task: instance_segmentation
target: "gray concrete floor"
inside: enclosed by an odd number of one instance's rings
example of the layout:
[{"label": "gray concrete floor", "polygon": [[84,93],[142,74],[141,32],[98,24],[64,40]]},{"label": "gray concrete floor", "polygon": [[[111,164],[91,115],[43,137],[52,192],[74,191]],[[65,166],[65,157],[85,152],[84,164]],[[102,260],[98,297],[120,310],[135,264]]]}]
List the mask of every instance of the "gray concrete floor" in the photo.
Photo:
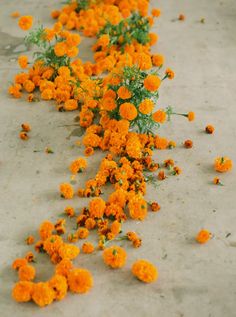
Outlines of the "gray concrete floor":
[{"label": "gray concrete floor", "polygon": [[[46,219],[55,220],[68,203],[60,199],[58,192],[58,183],[69,180],[68,164],[84,151],[73,146],[77,138],[66,139],[74,127],[60,127],[73,122],[74,113],[58,113],[52,104],[45,102],[29,104],[23,100],[10,99],[6,91],[13,76],[18,70],[15,59],[23,48],[21,44],[24,33],[18,29],[17,22],[9,17],[11,12],[17,10],[22,14],[31,14],[46,25],[52,24],[49,12],[61,4],[55,0],[1,0],[0,7],[0,121],[0,168],[1,196],[0,265],[1,288],[0,317],[18,316],[65,316],[108,317],[112,316],[163,317],[236,317],[236,274],[235,265],[236,255],[235,170],[221,177],[225,187],[211,185],[215,173],[211,165],[216,156],[227,155],[235,161],[236,153],[235,141],[236,135],[235,109],[236,89],[236,4],[235,0],[161,0],[157,2],[163,13],[153,29],[161,36],[156,50],[166,56],[166,64],[176,71],[176,79],[165,83],[161,89],[160,105],[173,105],[177,110],[196,111],[197,120],[191,124],[181,118],[177,118],[162,128],[160,134],[176,141],[179,145],[173,152],[163,151],[156,154],[159,161],[172,156],[184,170],[180,177],[170,177],[156,190],[149,186],[147,200],[157,199],[162,207],[160,214],[150,214],[144,223],[128,222],[125,227],[136,231],[143,237],[143,247],[137,250],[128,247],[128,263],[124,269],[114,272],[103,265],[100,253],[79,256],[75,264],[91,269],[96,284],[90,294],[81,296],[69,294],[66,299],[41,310],[33,304],[17,304],[10,297],[11,288],[17,277],[10,267],[14,258],[24,255],[29,249],[24,243],[25,237],[34,233],[40,222]],[[143,285],[133,278],[129,269],[133,261],[139,258],[147,258],[159,267],[160,279],[152,285]],[[38,280],[46,280],[54,268],[44,256],[39,256],[36,266]],[[202,226],[212,231],[214,238],[204,246],[197,245],[192,239]],[[22,122],[29,122],[33,128],[28,142],[21,141],[17,136]],[[102,153],[89,158],[89,172],[86,177],[94,175]],[[89,45],[93,41],[85,39],[80,48],[83,59],[90,59]],[[209,136],[202,132],[208,122],[216,127],[215,135]],[[180,144],[189,137],[194,141],[194,148],[186,151]],[[77,208],[85,206],[88,201],[75,198],[71,204]],[[42,150],[47,146],[51,146],[56,154],[34,153],[33,150]],[[181,13],[186,14],[186,22],[172,21]],[[85,178],[80,177],[79,184],[83,184]],[[198,21],[205,17],[205,25]]]}]

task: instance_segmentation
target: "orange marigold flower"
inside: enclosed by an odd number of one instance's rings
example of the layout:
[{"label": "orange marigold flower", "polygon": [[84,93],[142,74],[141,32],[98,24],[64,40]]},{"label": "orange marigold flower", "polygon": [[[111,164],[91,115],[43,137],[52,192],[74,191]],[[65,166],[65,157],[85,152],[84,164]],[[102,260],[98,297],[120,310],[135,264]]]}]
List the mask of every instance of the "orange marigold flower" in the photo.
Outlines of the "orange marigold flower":
[{"label": "orange marigold flower", "polygon": [[44,241],[43,246],[44,249],[50,256],[54,254],[54,253],[58,253],[59,249],[63,244],[63,242],[62,238],[58,235],[53,235],[49,237]]},{"label": "orange marigold flower", "polygon": [[19,258],[15,260],[14,261],[12,264],[12,268],[15,270],[19,270],[20,268],[21,267],[27,265],[27,260],[24,258]]},{"label": "orange marigold flower", "polygon": [[104,97],[102,100],[102,103],[101,104],[102,110],[111,111],[115,109],[116,107],[117,106],[115,101],[114,98],[107,96],[108,97]]},{"label": "orange marigold flower", "polygon": [[160,88],[161,81],[159,77],[155,75],[148,75],[144,80],[144,86],[147,90],[152,92],[158,90],[159,86]]},{"label": "orange marigold flower", "polygon": [[18,62],[19,66],[23,69],[27,68],[28,62],[28,57],[26,56],[22,56],[24,55],[18,57]]},{"label": "orange marigold flower", "polygon": [[158,271],[156,267],[151,263],[149,261],[143,260],[139,260],[135,262],[132,267],[132,272],[136,278],[137,277],[140,281],[147,283],[150,283],[155,281],[158,277]]},{"label": "orange marigold flower", "polygon": [[151,210],[155,212],[160,210],[160,205],[156,202],[152,202],[151,205]]},{"label": "orange marigold flower", "polygon": [[167,139],[159,137],[160,136],[156,136],[154,140],[154,144],[157,149],[163,150],[167,148],[169,143]]},{"label": "orange marigold flower", "polygon": [[207,230],[203,229],[197,234],[196,239],[196,241],[201,244],[203,244],[210,240],[212,236],[212,234]]},{"label": "orange marigold flower", "polygon": [[27,133],[25,132],[20,132],[19,136],[20,138],[21,139],[25,141],[29,139],[29,137]]},{"label": "orange marigold flower", "polygon": [[208,134],[213,134],[215,129],[214,128],[212,125],[207,125],[205,129],[205,132]]},{"label": "orange marigold flower", "polygon": [[56,266],[55,273],[63,276],[67,277],[69,272],[73,267],[73,265],[71,261],[67,258],[65,258],[61,260]]},{"label": "orange marigold flower", "polygon": [[96,221],[92,218],[87,218],[85,222],[85,227],[89,230],[94,229],[96,225]]},{"label": "orange marigold flower", "polygon": [[33,300],[38,306],[43,307],[52,303],[55,297],[55,294],[53,290],[49,285],[47,282],[39,282],[41,283],[34,284],[33,287],[32,298]]},{"label": "orange marigold flower", "polygon": [[49,221],[45,220],[47,221],[45,221],[40,225],[39,232],[40,238],[43,240],[45,240],[52,235],[52,233],[55,228],[53,224]]},{"label": "orange marigold flower", "polygon": [[131,103],[130,103],[126,102],[128,103],[123,103],[120,107],[119,112],[122,118],[125,119],[130,120],[128,121],[134,120],[137,116],[137,110],[135,106]]},{"label": "orange marigold flower", "polygon": [[55,294],[55,299],[59,301],[63,299],[66,295],[67,293],[67,289],[68,287],[66,278],[64,276],[56,274],[50,279],[48,283],[50,287],[51,287]]},{"label": "orange marigold flower", "polygon": [[33,236],[28,236],[25,240],[28,245],[29,245],[33,244],[35,239],[34,238]]},{"label": "orange marigold flower", "polygon": [[184,21],[185,19],[185,15],[184,14],[180,14],[178,18],[180,21]]},{"label": "orange marigold flower", "polygon": [[92,243],[88,242],[85,242],[82,246],[82,251],[87,254],[89,254],[95,251],[93,250],[95,249]]},{"label": "orange marigold flower", "polygon": [[138,238],[136,240],[135,238],[132,242],[134,248],[139,248],[142,244],[142,240]]},{"label": "orange marigold flower", "polygon": [[88,157],[89,156],[93,155],[94,153],[94,149],[91,147],[86,147],[86,149],[84,151],[84,155]]},{"label": "orange marigold flower", "polygon": [[20,18],[18,22],[19,27],[23,30],[28,30],[32,27],[33,21],[33,17],[31,16],[24,16],[20,17]]},{"label": "orange marigold flower", "polygon": [[68,259],[72,260],[76,258],[79,255],[80,251],[80,250],[76,245],[68,244],[65,243],[60,245],[58,252],[60,257],[63,259],[67,258]]},{"label": "orange marigold flower", "polygon": [[127,256],[126,251],[122,248],[118,246],[112,246],[108,248],[106,248],[103,252],[103,259],[105,263],[106,264],[114,269],[123,267],[125,265]]},{"label": "orange marigold flower", "polygon": [[51,12],[51,16],[53,19],[57,19],[59,17],[60,13],[60,11],[58,10],[54,10]]},{"label": "orange marigold flower", "polygon": [[193,112],[189,112],[187,115],[189,121],[193,121],[195,118],[195,113]]},{"label": "orange marigold flower", "polygon": [[155,17],[159,17],[161,13],[161,10],[157,8],[153,8],[151,12],[152,16]]},{"label": "orange marigold flower", "polygon": [[129,99],[132,97],[132,94],[127,87],[123,86],[122,86],[118,89],[117,93],[119,98],[124,99],[122,100]]},{"label": "orange marigold flower", "polygon": [[34,279],[35,277],[36,272],[34,267],[30,265],[26,264],[28,265],[24,265],[20,267],[18,272],[19,280],[22,281],[30,281]]},{"label": "orange marigold flower", "polygon": [[21,14],[17,11],[13,12],[9,15],[13,18],[18,18],[20,15]]},{"label": "orange marigold flower", "polygon": [[213,179],[213,183],[216,185],[220,185],[223,186],[223,184],[220,179],[221,178],[216,177]]},{"label": "orange marigold flower", "polygon": [[77,232],[79,238],[82,239],[86,239],[87,238],[89,234],[89,230],[86,228],[79,228]]},{"label": "orange marigold flower", "polygon": [[175,175],[179,175],[183,172],[182,171],[178,166],[175,166],[173,169],[173,170],[172,174]]},{"label": "orange marigold flower", "polygon": [[121,229],[121,223],[119,221],[115,220],[111,225],[111,233],[115,235],[118,235],[120,233]]},{"label": "orange marigold flower", "polygon": [[100,198],[94,198],[89,204],[89,212],[91,217],[94,218],[101,218],[103,217],[106,206],[106,204],[104,200]]},{"label": "orange marigold flower", "polygon": [[161,171],[159,172],[157,178],[158,176],[158,180],[164,180],[166,178],[165,173],[164,171]]},{"label": "orange marigold flower", "polygon": [[64,210],[65,214],[69,217],[74,217],[75,215],[75,211],[73,207],[69,206],[67,206]]},{"label": "orange marigold flower", "polygon": [[21,126],[23,131],[26,132],[32,131],[31,130],[31,128],[29,124],[25,123],[24,122]]},{"label": "orange marigold flower", "polygon": [[28,281],[18,281],[14,286],[12,292],[12,297],[13,297],[15,301],[20,302],[27,302],[31,300],[33,289],[33,283]]},{"label": "orange marigold flower", "polygon": [[175,73],[169,68],[167,69],[166,69],[165,73],[166,75],[170,80],[174,78],[175,77]]},{"label": "orange marigold flower", "polygon": [[74,195],[74,191],[72,186],[68,183],[62,183],[60,186],[60,192],[62,197],[66,199],[72,199]]},{"label": "orange marigold flower", "polygon": [[166,120],[166,112],[162,110],[159,110],[155,112],[155,114],[154,112],[152,116],[154,121],[158,123],[164,123]]},{"label": "orange marigold flower", "polygon": [[188,149],[193,147],[193,143],[192,140],[186,140],[184,143],[185,148],[189,148]]},{"label": "orange marigold flower", "polygon": [[77,109],[78,108],[78,104],[77,100],[73,99],[70,99],[66,101],[64,105],[64,109],[67,111],[72,111]]},{"label": "orange marigold flower", "polygon": [[134,232],[127,232],[126,235],[128,239],[128,240],[133,241],[137,239],[138,239],[138,237],[136,233]]},{"label": "orange marigold flower", "polygon": [[147,214],[147,204],[145,200],[140,196],[138,195],[134,195],[136,196],[132,197],[128,204],[128,207],[130,216],[132,219],[143,220],[146,218]]},{"label": "orange marigold flower", "polygon": [[22,86],[19,84],[14,84],[16,85],[11,85],[8,89],[8,93],[14,97],[16,98],[20,98],[22,94],[21,92]]},{"label": "orange marigold flower", "polygon": [[156,44],[156,43],[158,40],[158,35],[155,33],[149,33],[149,39],[150,39],[149,43],[151,46],[155,44]]},{"label": "orange marigold flower", "polygon": [[32,252],[28,252],[25,257],[25,259],[26,259],[28,263],[35,262],[35,257],[33,253]]},{"label": "orange marigold flower", "polygon": [[152,113],[152,111],[154,107],[154,103],[153,101],[149,99],[146,99],[142,101],[139,106],[139,111],[143,114],[149,114],[151,111]]},{"label": "orange marigold flower", "polygon": [[61,57],[65,55],[66,55],[67,51],[67,46],[65,42],[58,42],[54,47],[54,51],[56,56]]},{"label": "orange marigold flower", "polygon": [[232,169],[233,164],[231,159],[227,157],[218,157],[215,159],[214,166],[215,170],[219,172],[226,172]]},{"label": "orange marigold flower", "polygon": [[91,274],[88,270],[84,269],[76,268],[72,270],[71,270],[68,275],[68,284],[71,291],[75,293],[85,293],[89,291],[93,285],[93,278]]},{"label": "orange marigold flower", "polygon": [[159,67],[163,65],[164,63],[164,57],[163,55],[155,54],[157,55],[152,55],[152,61],[153,65]]},{"label": "orange marigold flower", "polygon": [[34,91],[35,87],[35,84],[30,80],[26,80],[23,85],[24,89],[29,93],[32,93],[30,92]]},{"label": "orange marigold flower", "polygon": [[87,163],[85,159],[81,158],[79,158],[77,159],[71,163],[70,168],[71,173],[74,174],[81,172],[87,167]]}]

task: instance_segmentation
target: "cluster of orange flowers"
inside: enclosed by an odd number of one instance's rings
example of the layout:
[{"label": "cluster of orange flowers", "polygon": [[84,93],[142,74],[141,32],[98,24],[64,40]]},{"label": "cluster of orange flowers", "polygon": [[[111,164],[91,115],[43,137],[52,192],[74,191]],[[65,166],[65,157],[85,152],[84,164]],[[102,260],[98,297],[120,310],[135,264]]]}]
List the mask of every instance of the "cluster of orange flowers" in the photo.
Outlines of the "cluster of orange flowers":
[{"label": "cluster of orange flowers", "polygon": [[[147,19],[149,25],[153,24],[153,17],[160,16],[160,10],[152,9],[152,16],[148,16],[148,0],[100,0],[84,2],[86,7],[80,7],[79,2],[73,1],[60,11],[54,11],[52,15],[57,21],[51,29],[46,28],[31,34],[31,41],[43,49],[38,58],[30,68],[27,56],[20,56],[18,62],[21,68],[28,71],[16,75],[14,82],[9,88],[9,93],[16,98],[20,98],[23,92],[27,93],[28,102],[36,101],[38,91],[43,100],[55,100],[59,111],[68,111],[79,110],[79,125],[85,132],[82,141],[85,148],[84,154],[87,158],[98,149],[106,152],[94,177],[86,181],[84,188],[76,188],[69,182],[61,183],[59,189],[62,199],[72,199],[76,194],[80,197],[93,197],[87,206],[77,215],[73,207],[67,206],[64,211],[64,217],[57,220],[55,224],[47,220],[39,226],[39,239],[35,244],[33,236],[27,237],[26,244],[34,244],[35,251],[46,253],[55,266],[55,273],[47,282],[34,283],[36,272],[32,264],[35,255],[28,253],[25,258],[16,259],[12,266],[18,273],[19,280],[15,285],[12,292],[13,298],[19,302],[33,301],[42,307],[65,297],[68,290],[75,293],[85,293],[94,285],[91,273],[86,269],[74,267],[72,261],[79,255],[80,250],[75,243],[80,240],[88,238],[91,232],[96,230],[98,237],[97,250],[103,250],[103,262],[113,269],[121,268],[126,264],[127,254],[124,248],[115,244],[120,241],[126,241],[136,248],[142,246],[142,240],[137,233],[130,231],[122,234],[122,224],[129,219],[143,221],[148,215],[148,211],[156,212],[161,209],[157,201],[147,202],[145,198],[147,182],[163,181],[167,173],[178,176],[182,171],[171,158],[161,163],[153,159],[154,150],[172,149],[176,146],[175,142],[159,136],[155,131],[173,115],[182,115],[192,122],[195,117],[194,112],[181,114],[175,113],[171,107],[155,110],[162,82],[166,79],[173,79],[175,74],[170,68],[166,69],[163,77],[158,73],[164,62],[164,56],[157,54],[150,54],[150,47],[158,37],[149,34],[150,40],[146,45],[135,40],[123,46],[124,50],[119,51],[124,39],[119,39],[119,43],[111,46],[109,34],[99,35],[108,22],[114,26],[127,22],[129,17],[138,12],[141,18]],[[80,35],[67,31],[74,29],[82,31],[85,36],[99,36],[93,48],[95,55],[95,64],[88,62],[84,63],[77,57]],[[149,283],[158,279],[158,271],[154,265],[145,259],[135,261],[130,272],[142,282]],[[88,163],[85,158],[80,157],[70,163],[69,169],[73,180],[77,174],[86,171]],[[216,158],[215,167],[217,171],[224,172],[232,168],[232,162],[228,157]],[[34,18],[26,16],[19,19],[19,26],[24,30],[30,29]],[[208,230],[201,230],[195,239],[200,243],[206,243],[212,236]],[[90,241],[85,241],[82,246],[83,253],[92,254],[96,248]],[[106,201],[100,197],[106,184],[112,184],[113,190]],[[76,229],[68,233],[66,216],[75,221]],[[23,123],[20,138],[27,139],[30,126]],[[110,71],[103,79],[91,77],[104,71]],[[214,127],[208,125],[205,132],[211,135],[214,131]],[[192,148],[193,142],[187,139],[184,144],[186,148]],[[158,70],[146,72],[153,66],[157,66]]]}]

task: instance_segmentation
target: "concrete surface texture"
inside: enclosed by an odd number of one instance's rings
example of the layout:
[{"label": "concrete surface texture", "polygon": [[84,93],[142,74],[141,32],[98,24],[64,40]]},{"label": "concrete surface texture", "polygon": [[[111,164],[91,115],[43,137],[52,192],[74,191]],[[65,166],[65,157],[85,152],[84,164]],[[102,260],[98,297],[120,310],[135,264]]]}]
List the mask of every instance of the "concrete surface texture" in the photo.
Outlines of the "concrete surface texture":
[{"label": "concrete surface texture", "polygon": [[[227,155],[235,161],[236,155],[235,140],[236,136],[235,107],[236,92],[235,88],[236,78],[236,2],[232,0],[185,0],[179,1],[169,0],[151,1],[151,5],[162,9],[162,15],[155,24],[153,31],[159,34],[159,42],[153,50],[166,55],[166,65],[174,69],[176,73],[175,81],[166,81],[161,90],[160,106],[172,105],[179,111],[187,112],[191,110],[196,112],[196,122],[190,123],[179,116],[160,129],[160,134],[176,141],[178,145],[174,151],[161,151],[156,154],[159,161],[172,157],[184,171],[180,177],[170,177],[157,188],[148,187],[147,200],[158,200],[162,208],[159,214],[150,214],[145,222],[127,222],[125,229],[137,230],[143,240],[143,246],[137,250],[127,246],[128,262],[124,269],[116,271],[109,270],[103,263],[100,252],[89,256],[80,255],[74,264],[90,269],[94,277],[94,287],[89,294],[80,296],[69,294],[65,300],[40,310],[34,303],[18,304],[11,299],[11,289],[18,276],[11,269],[11,262],[17,257],[22,257],[29,249],[23,241],[30,234],[35,234],[40,222],[46,219],[55,221],[68,203],[60,198],[57,185],[69,179],[68,165],[75,158],[83,154],[83,149],[75,146],[76,136],[68,137],[75,127],[64,127],[72,123],[76,113],[58,113],[50,102],[27,103],[24,99],[14,100],[7,95],[7,88],[18,68],[16,59],[25,49],[22,43],[25,33],[18,29],[16,20],[10,18],[10,13],[17,10],[22,14],[32,15],[46,26],[51,26],[50,11],[61,6],[60,1],[52,0],[0,0],[0,93],[0,173],[1,189],[0,272],[1,282],[0,311],[1,317],[57,316],[112,317],[124,316],[149,317],[155,316],[168,317],[236,317],[236,254],[235,171],[221,176],[224,187],[211,185],[212,180],[216,174],[212,168],[215,156]],[[145,285],[137,281],[130,272],[131,265],[137,258],[146,258],[158,266],[160,276],[158,281],[151,285]],[[36,264],[37,280],[45,280],[53,273],[53,267],[46,256],[40,254]],[[103,154],[99,153],[88,159],[89,172],[80,177],[77,186],[95,173]],[[194,243],[194,237],[201,228],[207,228],[215,235],[208,244],[202,246]],[[28,142],[21,141],[18,136],[22,122],[29,122],[33,128]],[[91,60],[92,55],[89,49],[93,40],[83,39],[80,49],[80,56],[85,60]],[[69,203],[78,209],[87,205],[87,199],[76,198]],[[213,136],[202,132],[207,124],[213,124],[217,130]],[[180,144],[189,137],[194,143],[193,149],[187,150]],[[43,149],[49,145],[54,151],[54,155],[46,155]],[[180,13],[185,14],[186,19],[183,23],[177,20]],[[203,17],[206,23],[199,23]]]}]

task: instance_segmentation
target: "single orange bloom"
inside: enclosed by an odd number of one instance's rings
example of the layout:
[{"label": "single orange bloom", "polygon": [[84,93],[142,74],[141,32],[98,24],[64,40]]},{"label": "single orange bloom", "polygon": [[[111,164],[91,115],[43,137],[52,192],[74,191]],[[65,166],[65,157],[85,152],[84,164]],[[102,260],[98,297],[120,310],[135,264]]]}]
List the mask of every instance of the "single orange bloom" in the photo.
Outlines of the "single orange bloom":
[{"label": "single orange bloom", "polygon": [[189,112],[187,115],[189,121],[193,121],[195,118],[195,113],[193,112]]},{"label": "single orange bloom", "polygon": [[158,110],[154,113],[153,113],[152,117],[155,122],[160,123],[164,123],[166,120],[166,115],[165,111],[161,110]]},{"label": "single orange bloom", "polygon": [[139,260],[135,262],[132,267],[132,271],[133,275],[141,281],[146,283],[150,283],[155,281],[158,277],[158,271],[156,267],[151,263],[149,261],[143,260]]},{"label": "single orange bloom", "polygon": [[184,143],[185,148],[189,148],[188,149],[193,147],[193,142],[190,140],[186,140]]},{"label": "single orange bloom", "polygon": [[23,131],[26,132],[27,132],[31,131],[31,127],[30,126],[28,123],[23,123],[21,126]]},{"label": "single orange bloom", "polygon": [[213,134],[215,129],[214,128],[212,125],[207,125],[205,129],[205,132],[208,134]]},{"label": "single orange bloom", "polygon": [[53,290],[49,285],[47,282],[41,282],[33,285],[32,298],[33,300],[38,306],[43,307],[52,303],[55,298],[55,294]]},{"label": "single orange bloom", "polygon": [[214,167],[216,171],[221,172],[226,172],[232,169],[233,164],[231,159],[227,157],[217,157],[215,160]]},{"label": "single orange bloom", "polygon": [[89,234],[89,230],[86,228],[79,228],[77,232],[79,238],[82,239],[86,239],[87,238]]},{"label": "single orange bloom", "polygon": [[85,293],[89,291],[93,285],[93,278],[91,274],[88,270],[84,269],[75,268],[68,273],[68,284],[71,291],[75,293]]},{"label": "single orange bloom", "polygon": [[20,267],[18,272],[19,280],[22,281],[30,281],[34,279],[35,277],[36,272],[34,267],[30,265],[26,264],[28,265],[24,265]]},{"label": "single orange bloom", "polygon": [[185,19],[185,15],[184,14],[180,14],[178,19],[181,21],[184,21]]},{"label": "single orange bloom", "polygon": [[118,246],[112,246],[108,248],[106,248],[103,252],[103,259],[105,263],[106,264],[114,269],[123,267],[125,265],[127,256],[126,251],[122,248]]},{"label": "single orange bloom", "polygon": [[146,99],[142,101],[139,106],[139,111],[143,114],[149,114],[151,111],[152,113],[152,111],[154,107],[154,102],[150,99]]},{"label": "single orange bloom", "polygon": [[18,18],[20,15],[21,14],[17,11],[13,12],[12,12],[10,16],[13,18]]},{"label": "single orange bloom", "polygon": [[220,185],[223,186],[223,184],[220,179],[221,178],[216,177],[213,179],[213,183],[216,185]]},{"label": "single orange bloom", "polygon": [[144,86],[147,90],[152,92],[158,90],[159,86],[160,88],[161,81],[159,77],[155,75],[148,75],[144,80]]},{"label": "single orange bloom", "polygon": [[174,70],[173,72],[170,68],[167,68],[165,72],[165,73],[170,80],[172,80],[175,76]]},{"label": "single orange bloom", "polygon": [[108,97],[104,97],[102,100],[102,105],[101,103],[102,110],[111,111],[115,109],[116,107],[117,106],[115,101],[114,98],[107,96]]},{"label": "single orange bloom", "polygon": [[18,62],[19,66],[23,69],[27,68],[28,64],[28,57],[23,55],[18,57]]},{"label": "single orange bloom", "polygon": [[56,56],[61,57],[65,55],[66,55],[67,51],[67,46],[65,42],[58,42],[54,47],[54,51]]},{"label": "single orange bloom", "polygon": [[161,10],[157,8],[153,8],[155,9],[152,9],[151,13],[153,17],[159,17],[161,13]]},{"label": "single orange bloom", "polygon": [[210,240],[212,236],[212,235],[208,230],[202,229],[198,234],[196,237],[196,241],[201,244],[203,244]]},{"label": "single orange bloom", "polygon": [[160,205],[156,202],[152,202],[151,205],[151,210],[155,212],[160,210]]},{"label": "single orange bloom", "polygon": [[129,89],[124,86],[122,86],[118,89],[117,93],[119,97],[120,98],[124,100],[126,99],[130,99],[132,96],[132,94],[129,90]]},{"label": "single orange bloom", "polygon": [[18,281],[14,286],[12,292],[12,297],[13,297],[15,301],[20,302],[28,302],[31,300],[33,289],[33,283],[28,281]]},{"label": "single orange bloom", "polygon": [[69,206],[67,206],[64,210],[67,216],[70,217],[74,217],[75,215],[75,211],[73,207]]},{"label": "single orange bloom", "polygon": [[28,30],[32,27],[33,21],[33,17],[31,16],[23,16],[19,19],[18,23],[19,27],[23,30]]},{"label": "single orange bloom", "polygon": [[82,251],[87,254],[89,254],[95,251],[93,250],[95,249],[92,243],[88,242],[85,242],[82,246]]},{"label": "single orange bloom", "polygon": [[34,237],[32,236],[28,236],[25,241],[26,241],[27,244],[30,245],[34,243]]},{"label": "single orange bloom", "polygon": [[62,183],[60,186],[60,192],[62,197],[66,199],[72,199],[74,195],[74,191],[72,186],[68,183]]},{"label": "single orange bloom", "polygon": [[78,108],[78,104],[77,100],[73,99],[70,99],[66,101],[64,105],[64,109],[67,111],[72,111],[77,109]]},{"label": "single orange bloom", "polygon": [[25,141],[29,139],[29,137],[27,133],[25,132],[20,132],[19,137],[23,140]]},{"label": "single orange bloom", "polygon": [[53,290],[55,294],[55,299],[59,301],[63,299],[66,295],[67,293],[67,289],[68,287],[66,278],[64,276],[57,274],[50,279],[48,283],[49,285]]},{"label": "single orange bloom", "polygon": [[130,121],[134,120],[137,116],[137,110],[135,106],[131,103],[130,103],[126,102],[128,103],[123,103],[120,107],[119,112],[122,118]]},{"label": "single orange bloom", "polygon": [[157,55],[152,55],[152,60],[153,66],[155,66],[159,67],[163,65],[164,63],[164,57],[163,55],[155,54]]}]

